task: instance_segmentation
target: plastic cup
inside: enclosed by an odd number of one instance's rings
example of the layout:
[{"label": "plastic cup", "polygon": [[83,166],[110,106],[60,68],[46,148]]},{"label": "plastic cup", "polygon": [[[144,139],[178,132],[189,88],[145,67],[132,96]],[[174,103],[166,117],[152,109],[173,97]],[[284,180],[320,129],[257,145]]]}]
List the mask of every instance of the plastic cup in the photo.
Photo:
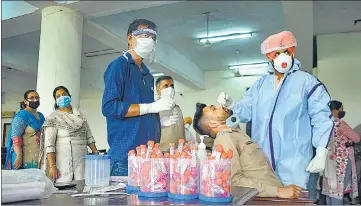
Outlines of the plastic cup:
[{"label": "plastic cup", "polygon": [[140,181],[140,165],[139,163],[140,157],[130,156],[128,156],[128,183],[126,187],[126,190],[129,191],[139,191]]},{"label": "plastic cup", "polygon": [[220,202],[218,203],[227,202],[232,202],[232,197],[230,192],[231,184],[231,159],[227,159],[223,160],[222,159],[218,161],[216,160],[205,160],[201,162],[200,167],[200,193],[199,197],[202,201],[215,202]]},{"label": "plastic cup", "polygon": [[148,197],[166,197],[168,189],[168,168],[169,163],[167,159],[161,158],[149,158],[148,160],[140,159],[140,175],[141,173],[140,182],[140,191],[138,194],[139,196]]},{"label": "plastic cup", "polygon": [[197,199],[199,194],[199,186],[198,182],[199,176],[199,165],[198,161],[192,161],[192,159],[183,159],[180,158],[176,159],[170,159],[170,177],[169,192],[168,197],[176,199]]}]

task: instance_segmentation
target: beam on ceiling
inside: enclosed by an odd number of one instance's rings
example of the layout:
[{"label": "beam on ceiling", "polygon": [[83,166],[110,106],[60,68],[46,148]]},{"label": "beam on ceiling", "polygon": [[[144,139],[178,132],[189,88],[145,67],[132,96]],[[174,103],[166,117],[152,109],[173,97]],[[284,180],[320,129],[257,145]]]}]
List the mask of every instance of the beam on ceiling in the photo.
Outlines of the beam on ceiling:
[{"label": "beam on ceiling", "polygon": [[[148,65],[152,71],[162,72],[173,77],[183,84],[187,85],[194,89],[204,89],[204,74],[203,70],[177,51],[165,43],[158,39],[156,57],[156,62]],[[115,49],[120,50],[127,48],[127,40],[118,36],[113,32],[102,26],[90,20],[84,23],[83,32],[86,34],[110,47]]]},{"label": "beam on ceiling", "polygon": [[2,59],[1,65],[7,67],[28,73],[35,74],[36,76],[36,72],[33,72],[33,69],[29,69],[28,66],[17,63],[11,60],[7,59],[3,56]]},{"label": "beam on ceiling", "polygon": [[313,61],[313,1],[282,1],[283,8],[284,12],[284,17],[286,29],[292,32],[295,36],[297,40],[296,58],[300,60],[302,65],[302,70],[312,73]]}]

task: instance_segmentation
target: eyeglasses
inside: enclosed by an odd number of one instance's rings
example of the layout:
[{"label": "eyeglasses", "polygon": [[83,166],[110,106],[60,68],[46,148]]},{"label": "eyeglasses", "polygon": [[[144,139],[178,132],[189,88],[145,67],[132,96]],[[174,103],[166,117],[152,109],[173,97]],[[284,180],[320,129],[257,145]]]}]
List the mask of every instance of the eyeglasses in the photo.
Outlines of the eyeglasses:
[{"label": "eyeglasses", "polygon": [[26,100],[35,101],[39,101],[40,99],[40,97],[36,96],[38,97],[31,97]]},{"label": "eyeglasses", "polygon": [[156,36],[152,34],[141,34],[137,35],[133,35],[137,38],[152,38],[155,42],[156,40]]}]

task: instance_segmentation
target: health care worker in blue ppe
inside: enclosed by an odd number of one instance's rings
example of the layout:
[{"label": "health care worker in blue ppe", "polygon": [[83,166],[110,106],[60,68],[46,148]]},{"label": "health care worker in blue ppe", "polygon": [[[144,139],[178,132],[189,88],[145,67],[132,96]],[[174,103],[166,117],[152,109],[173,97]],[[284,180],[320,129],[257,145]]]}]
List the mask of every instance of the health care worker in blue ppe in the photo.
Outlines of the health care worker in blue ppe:
[{"label": "health care worker in blue ppe", "polygon": [[169,110],[175,106],[175,101],[171,98],[164,98],[154,101],[154,78],[147,67],[143,62],[143,58],[153,62],[155,56],[156,36],[156,26],[153,22],[143,19],[137,19],[130,24],[127,34],[128,44],[128,51],[121,56],[110,63],[104,75],[104,79],[105,87],[102,102],[102,112],[106,119],[107,125],[108,143],[110,148],[108,153],[111,157],[111,176],[126,176],[128,168],[127,163],[127,152],[142,144],[146,145],[150,139],[159,144],[161,133],[161,128],[159,112]]},{"label": "health care worker in blue ppe", "polygon": [[[287,30],[269,37],[261,44],[261,52],[267,56],[274,68],[270,68],[270,74],[262,77],[248,90],[240,102],[233,104],[232,99],[226,93],[222,92],[218,98],[218,102],[224,106],[232,110],[242,123],[252,121],[252,139],[259,144],[269,159],[272,166],[285,186],[293,184],[306,189],[310,173],[318,173],[324,170],[327,153],[327,147],[333,128],[333,124],[328,106],[330,101],[330,97],[325,86],[316,78],[312,75],[301,70],[301,63],[294,56],[297,44],[294,35]],[[312,159],[313,153],[312,146],[316,148],[316,156]]]}]

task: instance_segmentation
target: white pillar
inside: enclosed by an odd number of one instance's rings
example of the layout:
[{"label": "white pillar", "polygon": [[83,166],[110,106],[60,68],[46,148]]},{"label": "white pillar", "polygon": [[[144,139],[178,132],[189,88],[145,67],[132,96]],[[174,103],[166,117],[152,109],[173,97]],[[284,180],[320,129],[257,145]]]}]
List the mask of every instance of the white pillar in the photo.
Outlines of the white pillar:
[{"label": "white pillar", "polygon": [[37,83],[37,91],[40,96],[40,100],[41,104],[38,110],[46,117],[54,111],[53,108],[55,101],[52,94],[54,89],[58,86],[63,86],[67,87],[72,97],[72,106],[77,108],[79,106],[80,74],[81,64],[83,17],[77,11],[61,6],[53,6],[42,9],[42,14],[41,29],[39,55]]}]

